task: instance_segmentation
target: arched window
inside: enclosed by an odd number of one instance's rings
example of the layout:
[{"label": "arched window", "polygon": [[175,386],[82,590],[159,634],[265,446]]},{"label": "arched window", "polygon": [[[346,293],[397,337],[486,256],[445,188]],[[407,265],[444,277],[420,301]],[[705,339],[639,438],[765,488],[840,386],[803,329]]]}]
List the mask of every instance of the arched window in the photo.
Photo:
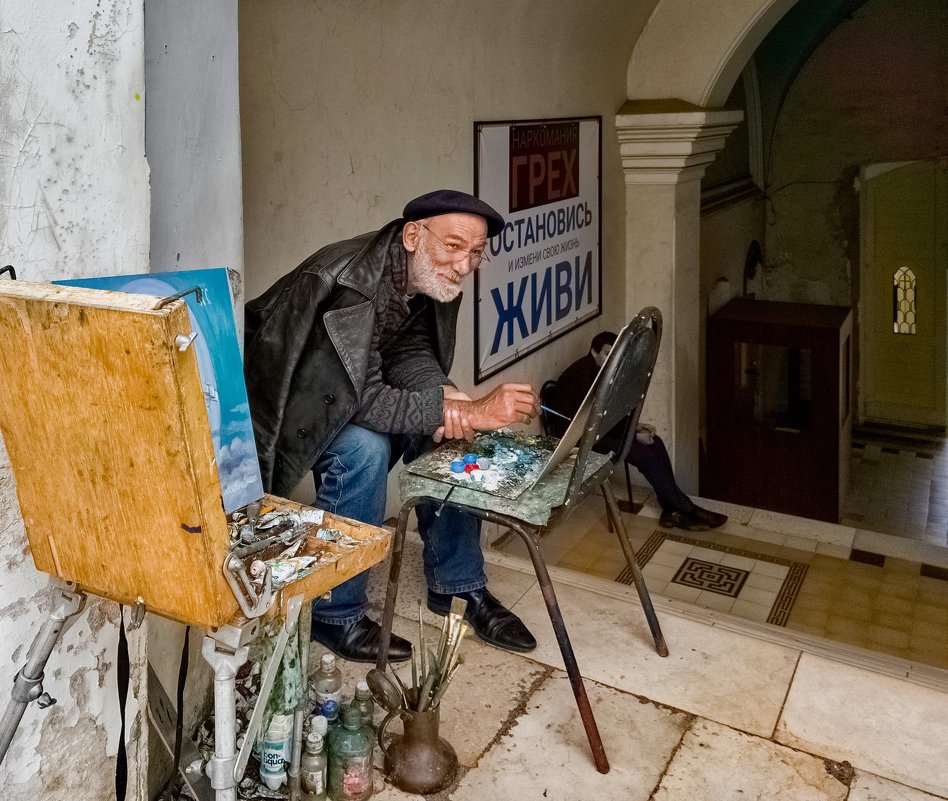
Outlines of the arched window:
[{"label": "arched window", "polygon": [[916,276],[910,268],[900,267],[893,275],[893,330],[895,334],[916,334]]}]

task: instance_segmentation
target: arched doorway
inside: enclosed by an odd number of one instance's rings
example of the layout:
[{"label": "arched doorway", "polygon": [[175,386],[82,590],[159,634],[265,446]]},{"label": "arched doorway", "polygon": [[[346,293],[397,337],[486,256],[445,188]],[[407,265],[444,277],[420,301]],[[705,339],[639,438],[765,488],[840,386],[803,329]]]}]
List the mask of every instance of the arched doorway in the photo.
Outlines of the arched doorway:
[{"label": "arched doorway", "polygon": [[861,195],[861,233],[862,273],[860,306],[863,322],[861,417],[869,421],[945,429],[946,420],[946,285],[943,255],[948,247],[948,166],[945,162],[929,161],[903,165],[882,165],[864,170]]},{"label": "arched doorway", "polygon": [[759,43],[793,4],[795,0],[745,0],[714,9],[714,13],[698,14],[688,0],[661,0],[636,43],[629,62],[626,102],[616,119],[626,183],[626,318],[648,303],[662,309],[667,318],[662,353],[651,387],[647,410],[666,436],[682,487],[694,491],[698,484],[701,339],[702,320],[699,291],[700,181],[706,164],[711,162],[742,114],[721,110],[734,83]]}]

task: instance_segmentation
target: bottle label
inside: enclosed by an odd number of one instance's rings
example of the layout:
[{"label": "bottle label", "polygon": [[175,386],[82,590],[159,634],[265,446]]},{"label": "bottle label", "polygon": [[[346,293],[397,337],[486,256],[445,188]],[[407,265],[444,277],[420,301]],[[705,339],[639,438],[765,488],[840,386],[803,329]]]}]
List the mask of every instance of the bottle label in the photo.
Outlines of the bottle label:
[{"label": "bottle label", "polygon": [[305,771],[301,771],[301,783],[305,792],[316,795],[324,794],[326,787],[326,768],[319,769],[321,770]]},{"label": "bottle label", "polygon": [[342,785],[343,799],[357,799],[363,797],[372,784],[371,760],[366,756],[351,757],[344,760],[344,772]]},{"label": "bottle label", "polygon": [[261,772],[265,772],[278,773],[284,771],[285,754],[282,741],[273,742],[266,741],[262,750],[261,759]]},{"label": "bottle label", "polygon": [[263,764],[268,765],[276,766],[282,764],[284,760],[283,744],[281,742],[276,744],[270,743],[266,743],[263,753]]},{"label": "bottle label", "polygon": [[316,690],[314,694],[316,699],[317,706],[321,708],[324,703],[329,699],[341,704],[342,692],[340,688],[339,690],[328,692]]}]

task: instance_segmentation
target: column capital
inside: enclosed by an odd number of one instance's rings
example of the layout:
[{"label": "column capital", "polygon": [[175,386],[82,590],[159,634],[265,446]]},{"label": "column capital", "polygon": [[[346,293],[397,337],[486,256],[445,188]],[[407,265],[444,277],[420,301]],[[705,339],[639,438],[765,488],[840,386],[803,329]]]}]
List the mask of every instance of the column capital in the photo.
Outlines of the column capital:
[{"label": "column capital", "polygon": [[742,110],[707,109],[679,100],[629,100],[622,106],[616,116],[616,127],[626,184],[676,184],[701,179],[706,167],[723,147],[726,138],[743,118]]}]

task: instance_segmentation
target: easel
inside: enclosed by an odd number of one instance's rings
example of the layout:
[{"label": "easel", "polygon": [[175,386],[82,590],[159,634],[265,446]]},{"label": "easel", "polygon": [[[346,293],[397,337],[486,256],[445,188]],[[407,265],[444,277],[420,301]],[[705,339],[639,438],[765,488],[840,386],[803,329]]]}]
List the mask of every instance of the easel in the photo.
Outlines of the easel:
[{"label": "easel", "polygon": [[[42,672],[62,632],[81,610],[87,592],[130,606],[139,624],[145,610],[205,630],[201,653],[214,670],[215,753],[205,766],[193,753],[183,758],[182,774],[198,799],[234,800],[289,632],[299,623],[304,650],[309,641],[309,601],[384,559],[391,537],[384,529],[326,514],[324,526],[340,529],[358,544],[334,554],[312,572],[274,592],[268,570],[260,586],[249,580],[247,551],[257,546],[232,542],[221,501],[221,491],[187,309],[183,300],[5,280],[0,286],[0,359],[0,428],[16,478],[18,496],[35,568],[67,583],[52,614],[36,638],[18,675],[0,726],[1,762],[30,701],[43,701]],[[273,659],[263,668],[259,698],[239,754],[236,748],[235,679],[265,615],[283,621]],[[173,711],[160,697],[154,723],[167,743],[168,722],[174,732]],[[278,509],[303,510],[299,504],[266,495],[262,502]],[[290,770],[291,799],[299,791],[297,760]],[[303,711],[296,711],[296,742],[302,729]]]}]

